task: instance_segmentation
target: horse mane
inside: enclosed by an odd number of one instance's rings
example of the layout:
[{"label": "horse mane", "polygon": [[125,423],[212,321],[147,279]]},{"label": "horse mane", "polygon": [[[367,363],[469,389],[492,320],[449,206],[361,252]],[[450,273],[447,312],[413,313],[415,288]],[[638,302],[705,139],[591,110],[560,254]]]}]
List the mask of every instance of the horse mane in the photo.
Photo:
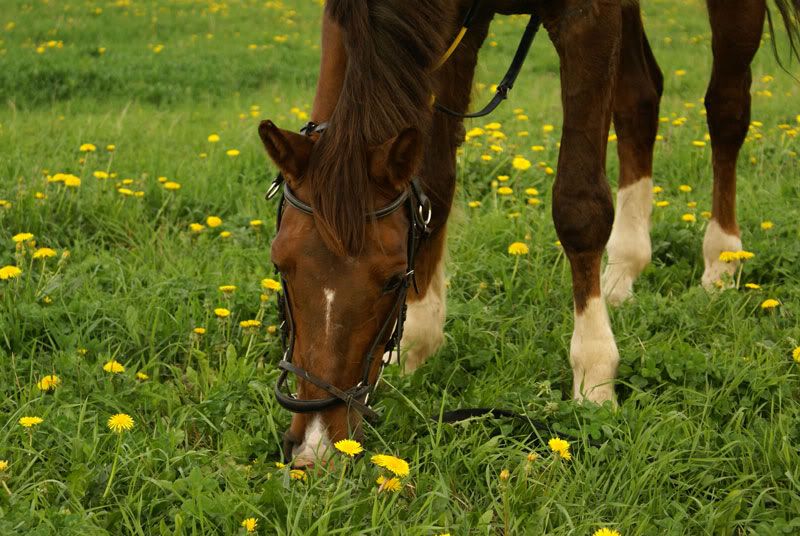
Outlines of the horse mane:
[{"label": "horse mane", "polygon": [[363,250],[366,234],[366,215],[372,208],[372,194],[375,189],[386,189],[388,185],[372,184],[368,172],[368,148],[384,143],[409,126],[419,129],[423,140],[427,140],[431,120],[430,101],[433,89],[432,67],[443,50],[447,31],[442,29],[442,22],[452,20],[455,9],[453,0],[429,0],[422,2],[403,0],[328,0],[326,7],[327,13],[343,30],[347,61],[342,90],[326,131],[317,142],[304,178],[307,182],[318,230],[329,249],[340,256],[356,255]]}]

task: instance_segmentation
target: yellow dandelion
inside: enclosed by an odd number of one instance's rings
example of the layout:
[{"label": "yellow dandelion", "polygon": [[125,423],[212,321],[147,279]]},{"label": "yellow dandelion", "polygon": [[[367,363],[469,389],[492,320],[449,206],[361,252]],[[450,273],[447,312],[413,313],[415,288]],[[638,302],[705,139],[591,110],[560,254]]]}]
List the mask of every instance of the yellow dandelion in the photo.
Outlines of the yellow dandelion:
[{"label": "yellow dandelion", "polygon": [[224,293],[231,293],[233,292],[238,288],[234,285],[223,285],[218,287],[218,290]]},{"label": "yellow dandelion", "polygon": [[199,223],[191,223],[189,226],[190,230],[194,233],[198,233],[202,232],[205,228],[205,226]]},{"label": "yellow dandelion", "polygon": [[507,469],[503,469],[499,474],[499,479],[502,481],[507,481],[510,477],[510,471]]},{"label": "yellow dandelion", "polygon": [[502,128],[502,124],[498,122],[491,122],[487,124],[486,123],[485,128],[488,130],[499,130]]},{"label": "yellow dandelion", "polygon": [[798,363],[800,363],[800,346],[797,346],[792,352],[792,356],[794,361]]},{"label": "yellow dandelion", "polygon": [[663,188],[660,186],[655,186],[652,188],[652,192],[655,194],[657,194],[663,192]]},{"label": "yellow dandelion", "polygon": [[108,428],[113,432],[118,434],[132,429],[134,425],[134,421],[128,414],[121,413],[110,416],[107,422]]},{"label": "yellow dandelion", "polygon": [[542,127],[542,131],[545,133],[550,133],[554,131],[554,126],[550,124],[544,124]]},{"label": "yellow dandelion", "polygon": [[539,191],[535,188],[531,187],[532,188],[527,188],[525,191],[526,195],[533,196],[539,195]]},{"label": "yellow dandelion", "polygon": [[110,373],[115,374],[121,373],[125,371],[125,366],[115,360],[111,360],[103,365],[103,370]]},{"label": "yellow dandelion", "polygon": [[363,452],[363,448],[359,442],[351,439],[344,439],[334,443],[334,446],[337,450],[346,455],[352,457]]},{"label": "yellow dandelion", "polygon": [[753,283],[747,283],[746,282],[745,287],[749,289],[756,290],[761,289],[761,286],[757,284]]},{"label": "yellow dandelion", "polygon": [[508,181],[510,177],[507,175],[498,175],[497,178],[498,181],[503,182],[504,182]]},{"label": "yellow dandelion", "polygon": [[688,193],[692,191],[692,187],[688,185],[684,184],[683,184],[678,187],[679,191],[683,192],[684,193]]},{"label": "yellow dandelion", "polygon": [[512,161],[512,168],[523,171],[529,169],[532,165],[530,161],[525,158],[520,156],[516,156]]},{"label": "yellow dandelion", "polygon": [[395,477],[387,478],[381,476],[375,481],[379,485],[378,492],[399,492],[401,489],[401,483],[399,479]]},{"label": "yellow dandelion", "polygon": [[528,462],[532,462],[531,463],[537,460],[539,456],[537,453],[533,452],[532,452],[528,454],[526,458]]},{"label": "yellow dandelion", "polygon": [[45,375],[37,384],[37,388],[41,390],[46,392],[54,390],[61,382],[60,378],[55,375]]},{"label": "yellow dandelion", "polygon": [[656,202],[656,206],[661,208],[666,207],[670,205],[670,203],[671,202],[663,200],[665,201],[660,201]]},{"label": "yellow dandelion", "polygon": [[533,197],[534,198],[528,198],[527,200],[527,204],[530,205],[535,206],[540,204],[541,202],[541,200],[537,198]]},{"label": "yellow dandelion", "polygon": [[177,182],[173,181],[168,181],[163,184],[164,188],[168,190],[173,191],[177,190],[181,188],[181,184]]},{"label": "yellow dandelion", "polygon": [[0,268],[0,280],[6,280],[15,278],[22,274],[22,270],[16,266],[11,265],[7,265]]},{"label": "yellow dandelion", "polygon": [[567,460],[571,459],[571,455],[569,451],[570,447],[569,443],[567,441],[557,437],[553,437],[548,441],[548,445],[551,450],[556,453],[562,458]]},{"label": "yellow dandelion", "polygon": [[[109,144],[106,146],[106,150],[109,152],[114,152],[116,148],[117,147],[113,144]],[[104,50],[103,48],[102,50]]]},{"label": "yellow dandelion", "polygon": [[289,471],[289,475],[292,480],[300,480],[304,481],[307,480],[306,472],[300,469],[292,469]]},{"label": "yellow dandelion", "polygon": [[508,253],[511,255],[524,255],[529,253],[529,248],[525,243],[519,242],[514,242],[508,246]]},{"label": "yellow dandelion", "polygon": [[28,428],[41,424],[44,420],[40,417],[36,416],[24,416],[19,419],[18,423],[22,426]]},{"label": "yellow dandelion", "polygon": [[700,214],[703,218],[708,219],[709,219],[712,217],[712,213],[709,211],[702,211]]},{"label": "yellow dandelion", "polygon": [[224,239],[229,237],[233,235],[232,234],[230,231],[221,231],[219,234],[220,237]]},{"label": "yellow dandelion", "polygon": [[98,179],[109,179],[109,174],[105,171],[99,170],[93,172],[93,176]]},{"label": "yellow dandelion", "polygon": [[6,460],[0,460],[0,472],[5,471],[7,470],[9,466],[9,462]]},{"label": "yellow dandelion", "polygon": [[144,381],[148,380],[150,376],[145,373],[141,372],[137,372],[136,375],[137,380]]},{"label": "yellow dandelion", "polygon": [[259,219],[254,219],[249,222],[250,226],[254,227],[255,228],[259,227],[263,225],[263,221]]},{"label": "yellow dandelion", "polygon": [[497,193],[500,195],[506,196],[507,195],[511,195],[513,192],[512,188],[505,186],[503,186],[498,188]]},{"label": "yellow dandelion", "polygon": [[266,278],[261,280],[261,286],[265,289],[274,291],[278,291],[282,288],[280,282],[270,278]]},{"label": "yellow dandelion", "polygon": [[466,133],[466,139],[468,140],[471,138],[479,136],[485,134],[485,130],[479,127],[475,127],[471,129]]},{"label": "yellow dandelion", "polygon": [[240,322],[240,326],[243,328],[248,329],[253,328],[257,328],[261,326],[261,322],[258,320],[252,319],[250,320],[245,320]]},{"label": "yellow dandelion", "polygon": [[487,162],[492,160],[493,158],[492,156],[487,154],[483,154],[482,156],[481,154],[481,160]]},{"label": "yellow dandelion", "polygon": [[96,146],[90,143],[85,143],[80,146],[79,150],[82,152],[92,152],[96,151]]},{"label": "yellow dandelion", "polygon": [[50,258],[56,256],[56,251],[50,248],[39,248],[34,252],[33,257],[35,259],[41,259]]},{"label": "yellow dandelion", "polygon": [[206,333],[206,329],[202,327],[196,327],[192,330],[194,334],[201,335],[202,335]]},{"label": "yellow dandelion", "polygon": [[474,201],[469,201],[468,204],[469,208],[477,208],[481,206],[481,202],[476,200],[472,200]]},{"label": "yellow dandelion", "polygon": [[755,254],[751,252],[742,250],[735,253],[738,260],[747,260],[751,259],[755,257]]},{"label": "yellow dandelion", "polygon": [[682,215],[681,219],[683,220],[681,221],[692,223],[696,221],[696,219],[695,215],[690,213],[687,213]]},{"label": "yellow dandelion", "polygon": [[371,457],[371,461],[375,464],[388,470],[397,476],[407,476],[409,473],[409,465],[405,460],[389,455],[376,454]]},{"label": "yellow dandelion", "polygon": [[766,220],[768,221],[765,221],[761,222],[760,226],[762,230],[768,230],[773,229],[774,225],[772,221]]},{"label": "yellow dandelion", "polygon": [[738,252],[728,251],[722,251],[719,256],[719,260],[726,263],[731,263],[736,261],[739,259]]},{"label": "yellow dandelion", "polygon": [[245,528],[248,533],[252,533],[256,531],[257,523],[256,518],[245,518],[241,523],[241,526]]},{"label": "yellow dandelion", "polygon": [[211,228],[215,228],[219,226],[223,223],[222,219],[216,216],[208,216],[206,220],[207,225]]},{"label": "yellow dandelion", "polygon": [[229,316],[231,314],[229,310],[225,308],[214,308],[214,313],[217,317],[221,318],[225,318]]},{"label": "yellow dandelion", "polygon": [[763,310],[772,309],[777,307],[781,304],[780,303],[777,299],[774,299],[770,298],[763,301],[760,306]]},{"label": "yellow dandelion", "polygon": [[702,148],[706,146],[706,142],[701,140],[694,140],[693,142],[692,140],[692,145],[699,148]]},{"label": "yellow dandelion", "polygon": [[239,155],[240,153],[240,151],[236,149],[230,149],[226,151],[226,154],[231,157],[235,157]]},{"label": "yellow dandelion", "polygon": [[618,531],[603,527],[603,528],[599,529],[592,534],[592,536],[621,536],[620,532]]},{"label": "yellow dandelion", "polygon": [[211,134],[207,137],[207,141],[211,143],[216,143],[220,141],[220,136],[217,134]]},{"label": "yellow dandelion", "polygon": [[12,235],[12,240],[16,243],[20,243],[29,241],[33,240],[34,236],[32,233],[24,232],[22,233],[18,233],[13,236]]}]

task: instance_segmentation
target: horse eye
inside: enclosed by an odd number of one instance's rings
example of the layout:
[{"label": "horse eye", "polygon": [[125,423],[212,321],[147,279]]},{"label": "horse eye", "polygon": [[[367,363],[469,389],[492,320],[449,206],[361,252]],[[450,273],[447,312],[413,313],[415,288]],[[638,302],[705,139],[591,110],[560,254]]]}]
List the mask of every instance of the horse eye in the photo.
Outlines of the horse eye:
[{"label": "horse eye", "polygon": [[404,274],[399,274],[390,278],[385,284],[382,290],[383,293],[388,293],[397,290],[402,284],[404,280]]}]

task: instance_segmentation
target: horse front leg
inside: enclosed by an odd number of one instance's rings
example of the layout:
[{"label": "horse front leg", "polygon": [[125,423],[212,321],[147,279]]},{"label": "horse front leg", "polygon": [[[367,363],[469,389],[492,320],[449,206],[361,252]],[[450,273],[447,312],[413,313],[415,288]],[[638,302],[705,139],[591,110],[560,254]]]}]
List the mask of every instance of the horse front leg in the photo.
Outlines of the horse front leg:
[{"label": "horse front leg", "polygon": [[554,186],[552,211],[556,231],[571,265],[574,303],[574,327],[570,351],[570,360],[573,371],[573,397],[578,400],[588,400],[599,403],[609,400],[616,403],[613,381],[616,376],[619,356],[600,285],[601,258],[612,229],[614,211],[610,190],[605,173],[606,146],[611,117],[621,37],[621,13],[620,0],[565,0],[557,4],[543,4],[544,23],[560,56],[564,120],[556,181]]}]

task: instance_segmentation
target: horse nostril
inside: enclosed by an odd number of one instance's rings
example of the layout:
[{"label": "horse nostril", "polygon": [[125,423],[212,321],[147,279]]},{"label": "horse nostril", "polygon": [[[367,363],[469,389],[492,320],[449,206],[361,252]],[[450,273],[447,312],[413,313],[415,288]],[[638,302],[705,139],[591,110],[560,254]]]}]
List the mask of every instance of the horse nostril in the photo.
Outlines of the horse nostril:
[{"label": "horse nostril", "polygon": [[299,443],[295,437],[290,431],[285,431],[283,438],[283,462],[287,463],[291,462],[292,458],[292,451]]}]

